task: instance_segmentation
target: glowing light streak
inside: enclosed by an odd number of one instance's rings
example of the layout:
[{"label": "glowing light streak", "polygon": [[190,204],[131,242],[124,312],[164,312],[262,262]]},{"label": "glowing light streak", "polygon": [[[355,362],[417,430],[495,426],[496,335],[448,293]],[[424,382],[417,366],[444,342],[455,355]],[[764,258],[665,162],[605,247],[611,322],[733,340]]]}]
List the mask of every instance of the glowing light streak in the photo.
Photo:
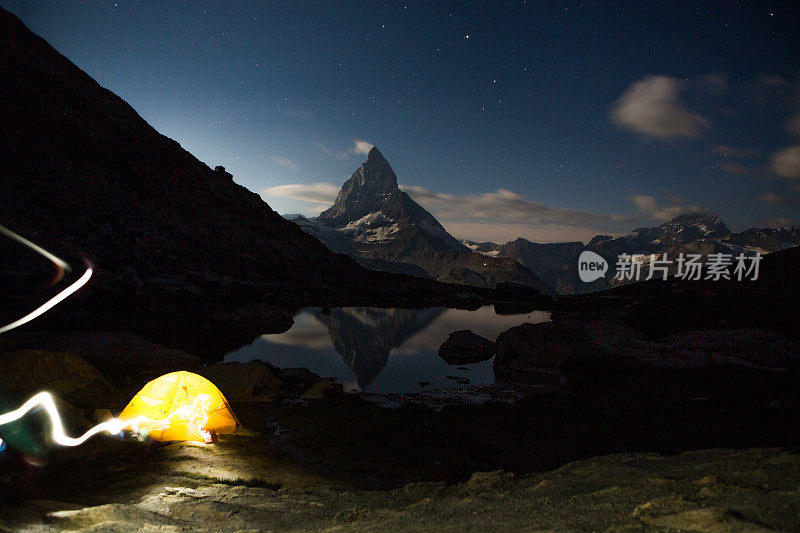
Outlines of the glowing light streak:
[{"label": "glowing light streak", "polygon": [[46,258],[61,268],[68,272],[71,271],[71,267],[64,261],[51,253],[0,224],[0,233],[30,248]]},{"label": "glowing light streak", "polygon": [[[211,442],[211,433],[203,429],[209,418],[207,410],[210,399],[209,395],[201,394],[196,397],[193,403],[176,409],[163,419],[152,419],[142,416],[127,420],[113,418],[96,425],[77,438],[73,438],[66,435],[63,423],[52,395],[47,392],[40,392],[33,396],[17,409],[0,416],[0,426],[19,420],[31,411],[37,408],[42,408],[50,420],[53,441],[62,446],[79,446],[95,435],[102,433],[117,435],[127,428],[143,436],[150,432],[166,429],[176,418],[190,426],[195,425],[201,434],[207,442]],[[0,437],[0,446],[4,442]]]},{"label": "glowing light streak", "polygon": [[[90,265],[81,277],[52,298],[36,309],[18,320],[0,328],[0,334],[4,333],[33,320],[48,311],[83,287],[89,280],[94,272]],[[71,267],[64,261],[56,256],[1,225],[0,226],[0,233],[19,242],[35,251],[51,261],[63,271],[71,271]]]},{"label": "glowing light streak", "polygon": [[4,333],[31,321],[40,316],[54,307],[62,301],[72,295],[87,283],[91,277],[93,272],[92,268],[87,268],[86,272],[77,280],[55,296],[33,311],[18,320],[0,328],[0,333]]}]

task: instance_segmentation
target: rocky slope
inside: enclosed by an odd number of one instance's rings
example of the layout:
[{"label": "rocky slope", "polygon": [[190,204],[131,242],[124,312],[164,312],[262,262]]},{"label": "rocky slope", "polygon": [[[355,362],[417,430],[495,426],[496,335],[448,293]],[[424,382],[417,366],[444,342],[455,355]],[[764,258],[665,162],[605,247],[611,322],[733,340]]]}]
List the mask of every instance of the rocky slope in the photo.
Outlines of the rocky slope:
[{"label": "rocky slope", "polygon": [[582,242],[548,243],[534,243],[522,238],[518,238],[497,247],[497,255],[503,257],[510,257],[516,260],[534,272],[540,275],[558,268],[582,250],[584,246]]},{"label": "rocky slope", "polygon": [[[183,287],[202,289],[243,281],[262,288],[265,283],[288,283],[292,286],[309,286],[319,282],[370,279],[370,271],[363,270],[349,258],[332,253],[323,245],[280,217],[256,194],[235,183],[224,169],[213,170],[149,125],[127,103],[103,87],[24,26],[16,16],[0,8],[0,33],[4,37],[0,55],[0,114],[0,143],[4,148],[0,163],[0,210],[4,225],[78,264],[76,257],[87,257],[99,268],[94,287],[100,288],[104,282],[133,289]],[[3,252],[18,253],[3,242]]]},{"label": "rocky slope", "polygon": [[445,282],[490,287],[502,282],[514,282],[535,287],[545,294],[552,294],[552,290],[528,269],[510,258],[494,258],[472,252],[449,234],[433,216],[398,188],[396,175],[387,161],[377,148],[372,148],[365,162],[342,187],[333,206],[314,219],[294,215],[288,216],[305,231],[318,237],[332,250],[349,254],[368,267],[382,270],[428,276]]}]

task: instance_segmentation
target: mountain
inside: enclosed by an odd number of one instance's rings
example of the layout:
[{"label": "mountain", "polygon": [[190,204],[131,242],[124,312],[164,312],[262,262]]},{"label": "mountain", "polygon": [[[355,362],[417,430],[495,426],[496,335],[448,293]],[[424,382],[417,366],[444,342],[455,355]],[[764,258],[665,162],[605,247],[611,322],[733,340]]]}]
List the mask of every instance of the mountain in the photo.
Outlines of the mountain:
[{"label": "mountain", "polygon": [[538,275],[542,274],[560,267],[573,256],[581,251],[584,246],[582,242],[547,243],[543,244],[532,242],[522,238],[507,242],[497,248],[497,255],[503,257],[510,257],[516,260]]},{"label": "mountain", "polygon": [[4,43],[0,50],[0,144],[4,148],[0,163],[0,211],[3,223],[33,241],[70,258],[86,256],[97,266],[96,287],[121,276],[134,285],[223,286],[236,279],[262,288],[266,283],[311,286],[322,281],[371,280],[372,272],[360,268],[351,258],[331,253],[324,245],[278,215],[256,194],[239,185],[220,167],[215,171],[149,125],[125,101],[103,87],[24,26],[17,17],[0,8],[0,31]]},{"label": "mountain", "polygon": [[391,350],[403,344],[406,340],[432,323],[445,309],[440,307],[421,309],[376,308],[347,307],[331,309],[329,313],[315,311],[314,316],[327,327],[335,349],[356,375],[358,384],[362,390],[366,389],[379,374],[387,364]]},{"label": "mountain", "polygon": [[474,252],[475,252],[494,257],[499,253],[500,244],[489,241],[480,242],[468,240],[462,240],[461,243]]},{"label": "mountain", "polygon": [[[618,283],[613,279],[618,256],[622,254],[668,254],[667,258],[676,259],[680,253],[708,255],[713,253],[738,254],[769,253],[800,245],[800,227],[751,229],[734,234],[719,217],[712,214],[697,213],[679,216],[659,226],[638,228],[623,236],[596,235],[586,246],[579,242],[544,244],[534,243],[521,238],[498,247],[498,257],[514,258],[537,274],[560,294],[586,293],[606,289]],[[609,270],[605,277],[590,283],[583,283],[578,276],[578,259],[582,250],[590,250],[603,257],[609,264]]]},{"label": "mountain", "polygon": [[366,160],[343,185],[333,205],[314,219],[292,214],[288,217],[305,231],[319,238],[332,250],[349,254],[363,265],[374,269],[423,275],[445,282],[492,287],[504,281],[532,286],[544,294],[552,294],[553,290],[532,272],[511,258],[495,258],[474,252],[450,235],[434,217],[398,187],[397,178],[392,168],[378,149],[373,147],[368,154]]},{"label": "mountain", "polygon": [[800,228],[796,227],[785,227],[781,228],[751,228],[738,234],[732,234],[723,240],[725,242],[763,253],[770,253],[796,246],[800,243]]}]

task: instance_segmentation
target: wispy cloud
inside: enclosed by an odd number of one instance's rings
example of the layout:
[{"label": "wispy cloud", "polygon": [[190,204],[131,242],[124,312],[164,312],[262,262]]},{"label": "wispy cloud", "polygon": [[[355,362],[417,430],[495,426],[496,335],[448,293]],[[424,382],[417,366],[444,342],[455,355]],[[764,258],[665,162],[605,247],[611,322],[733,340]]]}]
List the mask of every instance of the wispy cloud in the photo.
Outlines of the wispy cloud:
[{"label": "wispy cloud", "polygon": [[269,155],[269,159],[273,161],[273,162],[287,170],[294,171],[298,171],[299,167],[290,159],[273,155]]},{"label": "wispy cloud", "polygon": [[774,193],[766,193],[760,197],[762,202],[768,203],[776,205],[793,206],[800,206],[800,200],[784,196]]},{"label": "wispy cloud", "polygon": [[648,136],[663,139],[678,137],[701,137],[710,127],[710,122],[705,118],[686,109],[681,101],[680,96],[685,84],[681,79],[651,75],[632,84],[627,90],[613,105],[610,117],[613,122],[620,127]]},{"label": "wispy cloud", "polygon": [[478,195],[464,196],[435,192],[424,187],[404,185],[400,187],[430,212],[456,237],[484,241],[505,242],[521,236],[539,242],[555,242],[567,240],[588,240],[610,224],[624,221],[629,217],[617,214],[605,214],[560,207],[555,207],[531,200],[511,191],[503,189]]},{"label": "wispy cloud", "polygon": [[793,179],[800,179],[800,143],[781,150],[772,154],[770,160],[772,169],[776,175],[782,178]]},{"label": "wispy cloud", "polygon": [[400,187],[415,200],[443,220],[460,220],[465,221],[539,224],[554,223],[562,225],[571,225],[624,220],[622,215],[610,215],[550,206],[543,203],[531,200],[509,190],[504,189],[472,196],[463,196],[434,192],[424,187],[404,185]]},{"label": "wispy cloud", "polygon": [[785,217],[776,217],[778,218],[769,219],[763,224],[768,227],[779,228],[787,227],[793,225],[793,220]]},{"label": "wispy cloud", "polygon": [[[624,214],[612,213],[608,214],[563,207],[557,207],[531,200],[512,191],[503,189],[477,195],[458,195],[436,192],[420,186],[401,185],[401,189],[434,215],[455,237],[468,239],[504,242],[521,236],[537,242],[557,242],[579,240],[586,242],[599,233],[615,235],[630,230],[634,224],[639,225],[650,222],[663,222],[682,214],[703,210],[697,206],[683,204],[677,200],[666,206],[660,204],[654,196],[633,196],[628,199],[636,209],[635,213]],[[307,212],[315,214],[331,206],[339,191],[339,187],[329,183],[320,182],[311,184],[292,184],[276,186],[262,191],[262,196],[282,198],[303,202],[309,205]]]},{"label": "wispy cloud", "polygon": [[661,205],[655,197],[650,195],[635,195],[628,198],[636,207],[640,214],[651,220],[659,222],[665,222],[684,214],[707,211],[700,206],[692,205],[686,205],[678,203],[667,206]]},{"label": "wispy cloud", "polygon": [[374,144],[368,142],[360,139],[353,139],[354,146],[352,150],[355,154],[364,154],[364,155],[368,154],[370,150],[374,147]]},{"label": "wispy cloud", "polygon": [[269,201],[267,197],[274,197],[294,200],[310,204],[308,211],[318,213],[326,209],[332,205],[339,191],[339,187],[329,183],[318,182],[310,184],[289,184],[276,186],[262,190],[261,194],[268,203]]},{"label": "wispy cloud", "polygon": [[315,145],[319,147],[324,153],[330,157],[335,159],[342,160],[346,159],[349,157],[348,153],[343,151],[339,152],[331,149],[322,143],[318,142],[315,142]]},{"label": "wispy cloud", "polygon": [[342,151],[335,150],[320,142],[313,143],[322,150],[327,155],[332,158],[340,160],[348,159],[353,154],[367,155],[374,146],[372,143],[361,139],[352,139],[352,145],[349,149]]}]

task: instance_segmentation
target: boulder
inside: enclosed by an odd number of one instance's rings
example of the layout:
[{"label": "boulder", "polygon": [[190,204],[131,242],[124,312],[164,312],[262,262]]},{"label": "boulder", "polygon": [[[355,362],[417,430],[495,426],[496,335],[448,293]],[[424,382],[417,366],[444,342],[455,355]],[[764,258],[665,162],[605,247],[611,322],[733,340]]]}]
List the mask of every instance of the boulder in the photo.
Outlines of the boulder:
[{"label": "boulder", "polygon": [[496,343],[477,334],[469,330],[459,330],[451,333],[448,338],[440,347],[437,354],[446,362],[450,365],[467,364],[476,363],[490,359],[495,354],[497,347]]},{"label": "boulder", "polygon": [[286,368],[281,371],[280,378],[284,388],[291,396],[296,397],[306,392],[316,384],[322,380],[322,377],[305,367],[297,367],[293,368]]},{"label": "boulder", "polygon": [[233,362],[221,363],[203,368],[197,372],[204,376],[217,386],[229,402],[271,400],[276,395],[282,384],[280,380],[268,365],[260,361],[252,361],[247,363]]},{"label": "boulder", "polygon": [[312,400],[317,400],[322,399],[329,395],[334,394],[341,393],[343,389],[342,385],[329,378],[323,379],[312,386],[306,392],[301,395],[301,399]]},{"label": "boulder", "polygon": [[120,382],[130,377],[138,377],[144,379],[151,379],[172,371],[183,370],[195,370],[199,365],[199,358],[182,350],[172,349],[149,341],[137,335],[126,332],[95,331],[91,332],[69,332],[49,334],[35,332],[19,334],[17,340],[19,344],[29,348],[44,348],[70,352],[85,358],[107,378],[113,382]]},{"label": "boulder", "polygon": [[45,390],[60,396],[73,395],[77,393],[100,393],[110,388],[109,384],[95,367],[84,359],[70,352],[37,350],[18,350],[0,354],[0,389],[7,392],[33,393]]}]

